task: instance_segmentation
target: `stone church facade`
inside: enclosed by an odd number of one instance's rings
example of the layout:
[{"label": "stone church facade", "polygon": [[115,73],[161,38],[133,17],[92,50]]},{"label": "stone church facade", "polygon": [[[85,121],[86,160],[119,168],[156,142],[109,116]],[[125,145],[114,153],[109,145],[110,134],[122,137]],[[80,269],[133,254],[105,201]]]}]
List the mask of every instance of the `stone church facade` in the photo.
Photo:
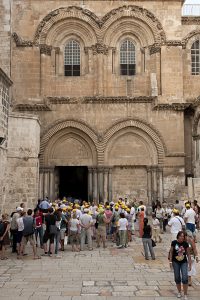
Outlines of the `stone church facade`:
[{"label": "stone church facade", "polygon": [[77,1],[58,0],[54,1],[21,0],[11,1],[11,8],[6,1],[1,0],[1,38],[4,42],[0,49],[0,66],[13,83],[11,90],[7,142],[0,147],[4,157],[4,177],[2,174],[2,203],[12,206],[23,201],[31,204],[47,195],[52,199],[65,194],[100,201],[108,199],[116,201],[119,197],[135,198],[150,203],[155,199],[170,201],[187,198],[187,177],[192,176],[199,177],[199,144],[200,132],[199,128],[200,62],[200,17],[182,17],[183,0],[131,1]]}]

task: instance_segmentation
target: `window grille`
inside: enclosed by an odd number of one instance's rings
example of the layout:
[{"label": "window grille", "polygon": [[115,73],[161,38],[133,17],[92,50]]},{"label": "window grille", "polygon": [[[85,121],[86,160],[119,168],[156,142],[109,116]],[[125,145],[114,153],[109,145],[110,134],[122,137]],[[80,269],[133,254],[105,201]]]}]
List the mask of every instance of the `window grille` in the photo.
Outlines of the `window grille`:
[{"label": "window grille", "polygon": [[121,75],[127,75],[132,76],[130,75],[135,75],[136,71],[136,67],[135,50],[135,46],[130,40],[126,40],[121,44],[120,51],[120,67]]},{"label": "window grille", "polygon": [[64,62],[65,76],[80,76],[80,47],[79,43],[73,40],[67,43],[65,47],[65,55]]},{"label": "window grille", "polygon": [[9,88],[7,84],[3,78],[1,76],[0,79],[0,129],[7,137],[8,127],[8,120],[10,103],[9,102]]},{"label": "window grille", "polygon": [[200,75],[200,40],[196,40],[193,44],[191,50],[191,60],[192,66],[191,64],[192,71],[192,75]]}]

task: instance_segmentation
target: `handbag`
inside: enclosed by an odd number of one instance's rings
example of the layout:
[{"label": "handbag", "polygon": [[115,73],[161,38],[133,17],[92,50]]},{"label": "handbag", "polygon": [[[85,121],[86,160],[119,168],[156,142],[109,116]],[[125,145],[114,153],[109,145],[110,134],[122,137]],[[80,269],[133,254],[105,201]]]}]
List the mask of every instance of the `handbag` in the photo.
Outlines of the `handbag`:
[{"label": "handbag", "polygon": [[54,236],[57,232],[57,228],[56,225],[50,225],[50,229],[49,230],[50,234],[54,234]]},{"label": "handbag", "polygon": [[155,241],[152,239],[151,238],[152,243],[152,247],[155,247],[156,245]]}]

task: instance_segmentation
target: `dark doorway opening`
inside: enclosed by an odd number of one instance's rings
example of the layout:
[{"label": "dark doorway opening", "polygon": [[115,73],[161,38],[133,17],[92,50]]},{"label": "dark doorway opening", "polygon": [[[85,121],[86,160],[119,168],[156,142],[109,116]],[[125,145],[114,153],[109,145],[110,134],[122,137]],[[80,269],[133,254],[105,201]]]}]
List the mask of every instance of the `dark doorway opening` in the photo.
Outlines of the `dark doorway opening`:
[{"label": "dark doorway opening", "polygon": [[74,167],[68,166],[66,167],[58,167],[59,169],[59,197],[61,198],[70,196],[77,199],[87,200],[88,198],[88,168],[86,167],[78,166]]}]

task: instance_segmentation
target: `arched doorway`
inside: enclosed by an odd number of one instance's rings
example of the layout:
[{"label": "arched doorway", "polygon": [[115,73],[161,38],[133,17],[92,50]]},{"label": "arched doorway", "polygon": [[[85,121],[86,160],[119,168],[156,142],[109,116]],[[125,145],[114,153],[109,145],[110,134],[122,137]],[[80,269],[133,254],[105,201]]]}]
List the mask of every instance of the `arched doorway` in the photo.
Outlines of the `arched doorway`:
[{"label": "arched doorway", "polygon": [[88,193],[88,168],[97,164],[97,155],[95,143],[92,139],[95,135],[90,130],[81,124],[76,122],[72,123],[67,122],[57,125],[51,128],[43,137],[41,143],[40,172],[40,178],[39,197],[42,198],[48,195],[52,201],[54,198],[66,196],[67,197],[79,198],[83,200],[87,200],[89,196]]}]

